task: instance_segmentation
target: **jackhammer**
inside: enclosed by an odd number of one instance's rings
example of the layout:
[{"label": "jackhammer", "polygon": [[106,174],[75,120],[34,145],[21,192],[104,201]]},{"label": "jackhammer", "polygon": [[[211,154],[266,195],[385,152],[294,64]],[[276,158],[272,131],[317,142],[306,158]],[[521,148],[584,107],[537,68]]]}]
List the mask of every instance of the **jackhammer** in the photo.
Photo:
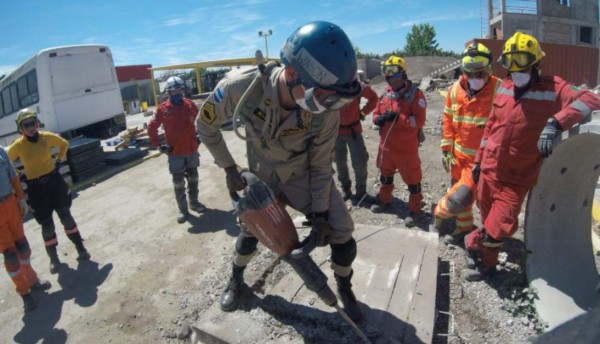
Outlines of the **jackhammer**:
[{"label": "jackhammer", "polygon": [[294,224],[284,205],[274,195],[272,190],[252,172],[242,172],[242,178],[247,184],[242,196],[235,192],[230,193],[234,208],[240,219],[254,236],[266,247],[280,256],[284,261],[290,265],[303,281],[307,288],[313,292],[327,305],[335,308],[345,321],[349,323],[360,338],[366,343],[371,343],[367,337],[349,317],[338,304],[337,298],[327,283],[327,278],[308,253],[316,246],[308,239],[303,242],[304,246],[308,247],[307,251],[302,249],[298,239],[298,235]]}]

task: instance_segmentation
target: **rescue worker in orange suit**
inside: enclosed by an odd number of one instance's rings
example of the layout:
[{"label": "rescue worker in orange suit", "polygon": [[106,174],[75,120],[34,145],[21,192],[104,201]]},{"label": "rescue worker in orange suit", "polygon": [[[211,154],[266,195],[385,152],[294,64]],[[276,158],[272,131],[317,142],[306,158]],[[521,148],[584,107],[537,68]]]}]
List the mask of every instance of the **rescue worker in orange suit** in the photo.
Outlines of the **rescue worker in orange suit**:
[{"label": "rescue worker in orange suit", "polygon": [[472,178],[472,170],[476,153],[479,147],[487,119],[491,110],[493,99],[502,80],[492,75],[492,56],[490,50],[481,43],[477,43],[466,48],[462,55],[461,64],[463,75],[448,89],[442,121],[443,130],[441,144],[442,156],[442,163],[445,170],[451,174],[452,187],[444,197],[440,199],[433,212],[434,218],[433,225],[436,231],[440,229],[443,220],[456,217],[456,227],[453,232],[444,236],[443,240],[444,244],[462,244],[465,235],[473,229],[473,204],[475,200],[476,185]]},{"label": "rescue worker in orange suit", "polygon": [[543,159],[551,154],[553,140],[591,114],[593,110],[600,109],[600,99],[590,91],[579,89],[557,76],[541,76],[541,61],[545,55],[535,37],[517,31],[513,36],[506,41],[499,63],[508,70],[509,77],[504,79],[497,92],[493,105],[493,109],[488,119],[472,172],[474,182],[479,181],[476,199],[481,213],[482,225],[465,237],[468,269],[464,273],[464,278],[469,281],[480,280],[486,275],[495,271],[500,248],[504,239],[512,236],[518,227],[518,216],[524,199],[529,189],[536,184]]},{"label": "rescue worker in orange suit", "polygon": [[[175,195],[179,210],[177,218],[178,223],[184,223],[189,215],[185,183],[187,178],[187,195],[189,199],[189,208],[200,213],[207,209],[198,199],[198,184],[199,180],[198,169],[200,162],[200,156],[198,152],[200,141],[196,135],[195,122],[198,110],[193,101],[184,97],[184,83],[181,78],[174,76],[167,79],[166,90],[170,97],[159,105],[153,117],[148,124],[147,131],[153,149],[158,148],[168,156],[169,171],[172,176]],[[158,130],[161,125],[163,126],[166,144],[161,145],[158,135]]]},{"label": "rescue worker in orange suit", "polygon": [[[215,159],[216,165],[225,169],[227,186],[231,193],[245,188],[240,171],[223,137],[220,127],[235,111],[237,118],[244,121],[247,158],[250,171],[271,188],[275,196],[283,203],[311,218],[311,242],[331,248],[331,264],[344,310],[357,324],[363,320],[362,308],[352,290],[353,263],[357,254],[357,244],[353,237],[354,223],[333,178],[333,155],[340,119],[338,110],[360,95],[361,85],[356,79],[357,63],[352,44],[343,30],[334,23],[315,21],[302,26],[292,33],[284,43],[280,54],[283,67],[271,62],[258,68],[228,74],[217,86],[202,106],[197,121],[197,127],[200,137]],[[223,311],[235,311],[241,296],[244,269],[257,252],[258,239],[243,225],[236,243],[231,276],[221,296],[220,306]]]},{"label": "rescue worker in orange suit", "polygon": [[400,57],[392,55],[384,62],[384,71],[385,79],[389,85],[386,89],[385,94],[381,96],[373,114],[373,123],[380,127],[380,140],[376,164],[380,171],[380,179],[381,185],[377,198],[377,203],[371,206],[371,212],[380,213],[388,209],[393,198],[392,193],[394,186],[394,174],[398,171],[409,190],[408,215],[404,220],[406,227],[412,227],[416,225],[417,216],[421,213],[421,202],[423,198],[421,190],[422,171],[418,150],[419,145],[418,130],[424,126],[426,118],[426,101],[423,92],[407,78],[407,67],[405,61]]},{"label": "rescue worker in orange suit", "polygon": [[[19,159],[24,168],[27,186],[28,200],[33,212],[33,216],[42,228],[42,235],[46,251],[50,259],[50,273],[54,274],[58,272],[61,263],[58,256],[57,249],[58,242],[53,219],[53,212],[56,211],[68,237],[75,246],[78,253],[77,261],[85,261],[91,258],[83,243],[83,239],[76,223],[70,211],[72,203],[67,184],[59,173],[59,163],[65,160],[68,148],[68,142],[57,134],[39,130],[39,121],[36,112],[25,108],[18,115],[16,122],[18,128],[22,135],[18,138],[8,147],[7,152],[11,161]],[[58,153],[55,163],[52,157],[52,148],[58,148]]]},{"label": "rescue worker in orange suit", "polygon": [[[340,123],[337,140],[335,146],[335,161],[337,168],[337,175],[338,180],[341,184],[344,200],[352,199],[352,192],[351,188],[352,184],[349,174],[347,159],[349,150],[352,165],[355,176],[355,186],[356,192],[355,203],[362,201],[367,204],[374,202],[371,198],[368,198],[366,186],[368,173],[367,166],[369,157],[362,134],[363,130],[361,122],[375,107],[378,101],[378,96],[369,85],[362,84],[362,94],[340,110]],[[361,110],[361,98],[367,99],[367,102]]]},{"label": "rescue worker in orange suit", "polygon": [[30,262],[31,250],[24,232],[22,218],[28,213],[28,207],[19,178],[4,148],[0,146],[0,249],[4,257],[5,268],[13,283],[17,292],[23,299],[25,312],[36,308],[36,300],[30,291],[51,289],[50,282],[39,279]]}]

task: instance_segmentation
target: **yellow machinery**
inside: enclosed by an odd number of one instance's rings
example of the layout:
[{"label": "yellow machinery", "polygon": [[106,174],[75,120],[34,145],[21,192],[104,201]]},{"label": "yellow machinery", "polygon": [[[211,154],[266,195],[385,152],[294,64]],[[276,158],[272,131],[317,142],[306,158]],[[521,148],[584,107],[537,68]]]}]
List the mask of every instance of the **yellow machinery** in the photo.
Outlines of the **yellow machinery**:
[{"label": "yellow machinery", "polygon": [[[151,76],[154,101],[157,107],[158,101],[154,71],[159,71],[185,69],[194,69],[196,77],[196,85],[198,90],[202,90],[201,83],[201,68],[218,67],[232,67],[246,65],[256,65],[256,57],[250,57],[248,58],[244,58],[220,60],[210,61],[164,66],[151,68]],[[269,59],[272,60],[279,60],[277,59]]]}]

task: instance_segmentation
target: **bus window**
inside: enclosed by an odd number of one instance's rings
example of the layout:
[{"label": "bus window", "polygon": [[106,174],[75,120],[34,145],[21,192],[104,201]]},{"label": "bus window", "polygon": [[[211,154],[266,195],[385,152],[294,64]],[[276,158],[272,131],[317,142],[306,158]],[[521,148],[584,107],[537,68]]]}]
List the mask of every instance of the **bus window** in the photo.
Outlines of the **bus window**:
[{"label": "bus window", "polygon": [[16,111],[20,108],[19,105],[17,90],[17,85],[14,81],[13,83],[11,83],[9,87],[10,89],[10,96],[12,104],[12,111]]},{"label": "bus window", "polygon": [[23,76],[17,80],[19,102],[20,100],[21,107],[26,107],[30,105],[38,102],[39,98],[38,92],[36,71],[37,70],[33,69]]},{"label": "bus window", "polygon": [[13,112],[13,109],[10,94],[10,87],[7,87],[3,89],[1,94],[4,112],[5,114],[9,114]]}]

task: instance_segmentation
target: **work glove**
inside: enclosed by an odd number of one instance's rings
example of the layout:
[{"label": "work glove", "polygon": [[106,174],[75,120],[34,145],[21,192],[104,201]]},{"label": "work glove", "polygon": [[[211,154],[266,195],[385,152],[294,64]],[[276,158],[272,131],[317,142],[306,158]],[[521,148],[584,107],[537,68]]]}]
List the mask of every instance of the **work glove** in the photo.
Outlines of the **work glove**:
[{"label": "work glove", "polygon": [[538,140],[537,146],[543,158],[549,157],[552,153],[552,144],[555,138],[561,133],[562,129],[558,121],[553,117],[547,121],[546,125],[543,129]]},{"label": "work glove", "polygon": [[365,120],[366,116],[365,112],[362,110],[360,110],[360,120],[363,121]]},{"label": "work glove", "polygon": [[480,163],[475,163],[472,169],[472,178],[475,184],[477,184],[479,180],[480,176],[480,171],[481,171],[480,167]]},{"label": "work glove", "polygon": [[201,144],[201,140],[199,135],[200,134],[196,133],[195,138],[198,145],[199,145]]},{"label": "work glove", "polygon": [[306,216],[307,220],[306,223],[312,226],[310,234],[300,243],[298,247],[291,252],[290,256],[295,259],[300,259],[308,255],[318,246],[324,246],[328,244],[331,230],[328,223],[328,212],[314,213]]},{"label": "work glove", "polygon": [[391,121],[389,122],[396,120],[396,119],[398,116],[399,115],[395,112],[391,111],[387,111],[384,115],[384,116],[386,119],[386,121]]},{"label": "work glove", "polygon": [[27,203],[25,199],[22,199],[18,200],[20,212],[22,217],[25,217],[27,214],[29,210],[28,204]]},{"label": "work glove", "polygon": [[425,142],[426,138],[423,128],[419,128],[417,136],[418,138],[419,143],[421,143]]},{"label": "work glove", "polygon": [[312,225],[311,232],[314,232],[316,236],[316,245],[320,247],[325,246],[329,243],[329,239],[331,230],[328,223],[328,211],[324,211],[326,212],[314,213],[312,219]]},{"label": "work glove", "polygon": [[442,162],[444,169],[446,172],[450,172],[451,168],[452,165],[456,164],[456,161],[452,153],[448,151],[444,151],[443,153]]},{"label": "work glove", "polygon": [[237,165],[233,165],[225,168],[226,176],[226,181],[227,187],[230,192],[236,192],[242,190],[246,187],[246,182],[242,178],[241,173],[241,169]]},{"label": "work glove", "polygon": [[160,145],[159,147],[159,151],[162,153],[169,155],[173,151],[173,147],[172,147],[168,145]]}]

